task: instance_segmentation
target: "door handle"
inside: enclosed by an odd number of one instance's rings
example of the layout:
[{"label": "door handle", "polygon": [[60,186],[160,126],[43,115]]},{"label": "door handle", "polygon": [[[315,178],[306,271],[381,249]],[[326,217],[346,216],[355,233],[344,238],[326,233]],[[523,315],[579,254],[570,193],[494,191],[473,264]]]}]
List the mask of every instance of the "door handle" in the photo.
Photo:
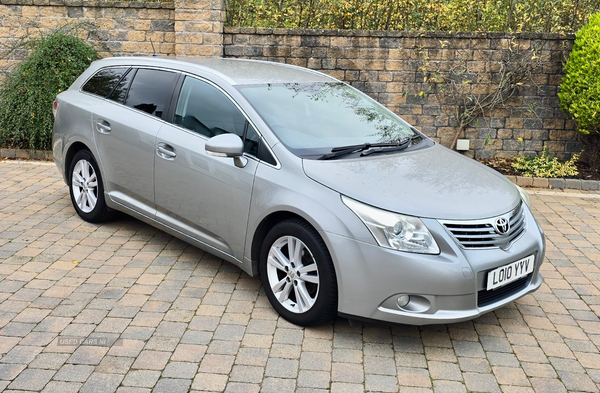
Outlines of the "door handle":
[{"label": "door handle", "polygon": [[98,120],[96,123],[96,130],[101,133],[106,134],[110,133],[111,131],[111,127],[110,123],[105,120]]},{"label": "door handle", "polygon": [[167,144],[163,143],[159,143],[157,146],[157,155],[161,157],[162,158],[169,160],[173,160],[176,156],[177,155],[175,149],[171,146]]}]

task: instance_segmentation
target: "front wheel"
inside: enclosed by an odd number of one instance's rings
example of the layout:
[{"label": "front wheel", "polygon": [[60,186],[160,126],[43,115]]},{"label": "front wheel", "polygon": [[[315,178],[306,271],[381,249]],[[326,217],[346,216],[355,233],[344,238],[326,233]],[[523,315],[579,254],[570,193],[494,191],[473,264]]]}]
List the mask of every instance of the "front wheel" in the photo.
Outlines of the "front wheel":
[{"label": "front wheel", "polygon": [[323,240],[315,229],[307,223],[299,219],[291,219],[277,224],[270,230],[265,239],[262,247],[259,267],[262,283],[269,301],[277,312],[285,319],[292,323],[302,326],[311,326],[324,323],[334,318],[337,311],[337,283],[335,271],[330,255]]},{"label": "front wheel", "polygon": [[74,207],[78,215],[87,222],[97,223],[105,221],[111,217],[111,213],[105,203],[102,179],[96,162],[90,151],[82,150],[76,153],[71,163],[69,174],[70,184],[69,184],[71,200]]}]

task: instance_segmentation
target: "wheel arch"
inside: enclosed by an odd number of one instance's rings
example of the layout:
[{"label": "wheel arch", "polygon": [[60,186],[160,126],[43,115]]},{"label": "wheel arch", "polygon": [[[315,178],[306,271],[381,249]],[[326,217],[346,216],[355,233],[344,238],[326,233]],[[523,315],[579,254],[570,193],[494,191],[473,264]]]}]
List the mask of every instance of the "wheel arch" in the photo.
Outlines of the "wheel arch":
[{"label": "wheel arch", "polygon": [[[287,321],[300,326],[314,326],[332,320],[337,314],[339,303],[338,279],[335,266],[331,257],[328,246],[323,237],[323,232],[319,232],[314,225],[298,214],[283,211],[274,213],[266,217],[261,223],[261,232],[254,242],[253,253],[260,252],[260,259],[255,258],[253,262],[256,266],[266,295],[274,309]],[[278,268],[272,268],[272,264],[264,261],[271,258],[271,244],[280,244],[276,247],[283,247],[284,242],[289,247],[290,238],[294,238],[304,246],[308,253],[296,254],[287,249],[288,256],[283,258],[289,258],[285,270],[280,261]],[[304,266],[314,265],[310,270],[315,272],[314,279],[303,278],[308,271],[300,273]],[[282,281],[282,274],[287,276],[286,290],[281,288],[276,290],[274,285],[278,286]],[[280,256],[286,253],[282,248],[278,252]],[[293,259],[292,255],[300,256],[299,260]],[[305,286],[308,282],[312,283],[310,289]],[[304,309],[300,304],[309,305]],[[265,236],[259,244],[257,240]],[[283,290],[278,294],[279,289]]]},{"label": "wheel arch", "polygon": [[261,248],[267,233],[278,223],[287,220],[294,219],[298,219],[303,221],[319,232],[317,228],[308,220],[299,214],[289,211],[277,211],[271,213],[263,218],[254,232],[251,247],[251,267],[253,276],[259,276],[259,270],[258,266],[260,258]]},{"label": "wheel arch", "polygon": [[65,174],[65,178],[66,182],[69,187],[71,186],[71,179],[69,175],[69,171],[71,166],[71,163],[74,157],[79,151],[84,150],[88,150],[91,154],[91,149],[83,142],[79,141],[72,143],[69,147],[65,156],[64,166]]}]

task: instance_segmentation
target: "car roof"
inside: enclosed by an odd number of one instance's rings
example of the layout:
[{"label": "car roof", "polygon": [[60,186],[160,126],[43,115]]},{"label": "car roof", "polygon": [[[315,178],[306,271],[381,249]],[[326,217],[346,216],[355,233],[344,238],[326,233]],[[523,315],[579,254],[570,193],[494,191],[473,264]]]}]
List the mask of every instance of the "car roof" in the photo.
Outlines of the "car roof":
[{"label": "car roof", "polygon": [[226,80],[232,85],[242,85],[276,83],[296,83],[329,82],[336,81],[335,79],[319,72],[304,68],[287,64],[254,60],[217,58],[181,57],[174,58],[154,57],[113,57],[97,61],[98,68],[114,65],[149,66],[164,67],[186,72],[197,73],[202,76],[207,72],[218,76]]}]

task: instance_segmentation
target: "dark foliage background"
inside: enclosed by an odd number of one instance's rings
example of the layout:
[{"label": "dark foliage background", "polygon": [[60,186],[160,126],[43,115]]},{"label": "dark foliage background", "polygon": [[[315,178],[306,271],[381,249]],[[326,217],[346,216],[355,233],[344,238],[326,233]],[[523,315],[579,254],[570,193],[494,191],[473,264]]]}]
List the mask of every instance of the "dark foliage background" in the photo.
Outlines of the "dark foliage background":
[{"label": "dark foliage background", "polygon": [[60,29],[33,39],[29,39],[16,45],[8,53],[26,50],[29,55],[3,77],[0,93],[0,146],[14,148],[47,150],[51,149],[52,129],[53,125],[52,104],[57,94],[67,89],[74,81],[98,56],[97,51],[77,37],[77,30]]},{"label": "dark foliage background", "polygon": [[521,32],[547,32],[564,33],[575,32],[586,22],[589,15],[600,10],[600,0],[226,0],[227,14],[227,24],[231,26],[254,27],[268,27],[340,29],[388,30],[484,31]]}]

